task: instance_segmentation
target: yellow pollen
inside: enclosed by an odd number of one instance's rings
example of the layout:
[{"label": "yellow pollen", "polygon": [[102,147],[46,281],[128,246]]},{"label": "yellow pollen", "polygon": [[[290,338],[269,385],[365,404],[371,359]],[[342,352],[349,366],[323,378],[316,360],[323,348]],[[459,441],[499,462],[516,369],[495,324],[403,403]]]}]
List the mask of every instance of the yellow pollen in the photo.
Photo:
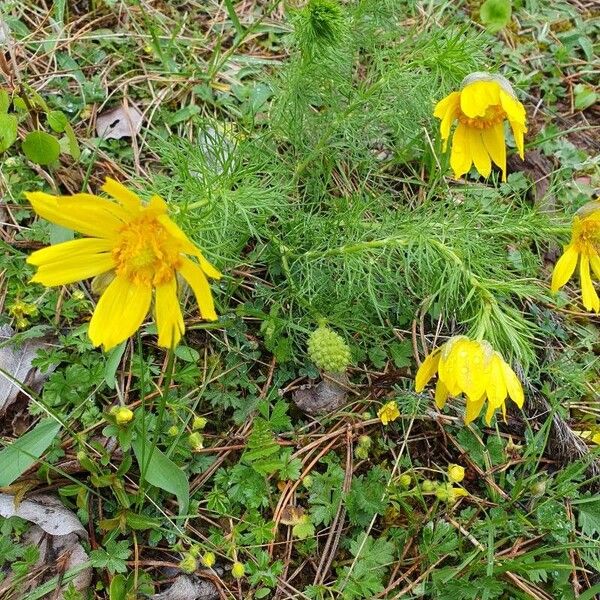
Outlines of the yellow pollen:
[{"label": "yellow pollen", "polygon": [[492,127],[496,124],[501,122],[506,118],[506,114],[500,105],[492,105],[487,108],[484,116],[471,118],[460,112],[458,119],[460,122],[470,127],[481,129],[486,129]]},{"label": "yellow pollen", "polygon": [[589,254],[592,249],[600,252],[600,220],[596,219],[582,219],[579,224],[579,227],[576,235],[575,244],[578,251]]},{"label": "yellow pollen", "polygon": [[112,252],[116,265],[116,272],[118,276],[124,277],[134,284],[158,286],[171,280],[182,263],[180,242],[172,236],[155,217],[143,216],[123,226],[121,230],[119,240]]}]

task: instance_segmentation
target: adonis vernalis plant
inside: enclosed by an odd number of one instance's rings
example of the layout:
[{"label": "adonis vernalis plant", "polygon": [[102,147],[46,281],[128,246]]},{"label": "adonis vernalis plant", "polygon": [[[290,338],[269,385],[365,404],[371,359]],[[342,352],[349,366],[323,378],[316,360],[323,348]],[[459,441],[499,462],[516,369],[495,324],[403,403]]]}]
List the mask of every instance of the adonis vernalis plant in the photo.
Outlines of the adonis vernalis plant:
[{"label": "adonis vernalis plant", "polygon": [[600,280],[600,204],[596,202],[591,202],[581,208],[573,220],[571,241],[566,247],[564,252],[556,264],[553,273],[551,287],[552,292],[556,292],[567,283],[572,276],[578,264],[583,306],[589,311],[600,312],[600,299],[594,287],[591,272]]},{"label": "adonis vernalis plant", "polygon": [[436,372],[438,377],[435,393],[435,402],[439,409],[444,407],[449,396],[457,396],[464,394],[466,401],[465,423],[469,423],[479,416],[487,398],[487,407],[484,420],[489,425],[496,410],[500,408],[505,414],[507,397],[510,397],[520,409],[524,403],[524,396],[521,383],[512,369],[487,341],[471,340],[465,336],[455,336],[429,354],[418,370],[415,385],[417,392],[421,392]]},{"label": "adonis vernalis plant", "polygon": [[31,254],[26,261],[38,268],[31,281],[48,286],[62,285],[108,273],[112,279],[100,298],[89,325],[89,336],[93,344],[108,350],[130,337],[142,324],[154,299],[154,310],[158,332],[158,344],[169,349],[178,343],[185,328],[178,296],[178,274],[188,283],[195,294],[202,318],[215,321],[217,317],[207,277],[218,279],[222,276],[205,258],[201,252],[168,216],[166,202],[155,194],[146,206],[137,195],[110,177],[101,188],[116,201],[85,193],[57,197],[41,192],[28,193],[27,198],[38,215],[47,220],[90,237],[69,241],[44,248]]},{"label": "adonis vernalis plant", "polygon": [[460,91],[453,92],[437,103],[433,115],[441,120],[440,127],[444,153],[446,149],[453,122],[458,121],[452,140],[450,161],[456,180],[467,173],[473,164],[482,177],[489,177],[493,161],[502,171],[502,180],[506,181],[506,148],[504,128],[504,121],[509,120],[520,157],[524,159],[524,134],[526,130],[526,115],[524,107],[517,99],[509,82],[502,76],[483,73],[473,73],[464,79]]}]

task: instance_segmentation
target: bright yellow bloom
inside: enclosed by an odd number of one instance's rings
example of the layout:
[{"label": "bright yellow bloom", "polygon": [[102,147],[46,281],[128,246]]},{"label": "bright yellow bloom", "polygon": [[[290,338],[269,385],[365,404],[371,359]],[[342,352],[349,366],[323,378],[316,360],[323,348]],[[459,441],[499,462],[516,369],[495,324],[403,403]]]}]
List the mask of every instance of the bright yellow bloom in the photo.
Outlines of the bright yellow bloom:
[{"label": "bright yellow bloom", "polygon": [[464,336],[456,336],[429,354],[418,370],[415,385],[416,391],[421,392],[437,371],[438,378],[435,393],[435,402],[439,409],[444,407],[448,397],[464,394],[466,401],[465,423],[469,423],[479,416],[487,398],[488,401],[485,420],[488,426],[494,413],[500,407],[505,414],[506,407],[505,403],[508,395],[521,409],[524,402],[523,389],[515,373],[498,352],[494,351],[491,345],[485,341],[476,341]]},{"label": "bright yellow bloom", "polygon": [[573,220],[572,229],[572,236],[570,244],[565,247],[565,251],[554,267],[551,286],[552,292],[556,292],[567,283],[575,271],[578,261],[583,305],[589,311],[600,312],[600,300],[592,282],[590,267],[596,278],[600,279],[600,208],[598,203],[592,202],[582,208]]},{"label": "bright yellow bloom", "polygon": [[377,415],[384,426],[400,417],[400,413],[396,401],[389,401],[378,410]]},{"label": "bright yellow bloom", "polygon": [[93,344],[108,350],[130,337],[142,324],[150,308],[153,296],[159,346],[170,348],[178,343],[185,328],[178,296],[178,274],[186,281],[194,292],[203,318],[210,321],[217,318],[207,277],[217,279],[222,276],[204,257],[200,251],[168,216],[166,202],[158,196],[153,196],[146,206],[135,193],[109,177],[102,189],[117,202],[86,193],[56,197],[39,191],[25,194],[36,213],[42,218],[90,237],[60,243],[32,253],[27,262],[38,268],[31,281],[54,287],[107,273],[110,282],[100,297],[89,326],[89,336]]},{"label": "bright yellow bloom", "polygon": [[455,464],[450,464],[448,467],[448,476],[450,480],[454,483],[459,483],[464,480],[465,474],[465,470],[462,466]]},{"label": "bright yellow bloom", "polygon": [[473,162],[477,170],[484,178],[491,174],[492,160],[502,171],[502,180],[506,181],[506,152],[504,128],[504,119],[509,120],[520,157],[524,159],[524,134],[526,130],[526,115],[524,107],[516,98],[511,86],[506,79],[498,75],[493,76],[486,73],[474,73],[463,80],[461,91],[453,92],[436,104],[434,116],[442,120],[440,126],[444,153],[446,150],[452,124],[458,122],[452,141],[450,164],[457,179],[469,172]]}]

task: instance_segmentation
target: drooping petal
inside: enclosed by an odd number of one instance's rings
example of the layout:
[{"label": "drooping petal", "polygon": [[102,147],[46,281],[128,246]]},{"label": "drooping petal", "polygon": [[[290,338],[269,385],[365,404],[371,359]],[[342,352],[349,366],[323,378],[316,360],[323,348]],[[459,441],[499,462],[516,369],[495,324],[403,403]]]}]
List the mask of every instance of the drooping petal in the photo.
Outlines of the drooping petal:
[{"label": "drooping petal", "polygon": [[205,258],[200,250],[193,243],[183,231],[166,215],[158,215],[158,220],[168,232],[180,242],[181,242],[183,251],[187,254],[197,257],[200,265],[206,276],[217,280],[221,278],[222,274]]},{"label": "drooping petal", "polygon": [[39,216],[51,222],[86,235],[101,238],[107,238],[111,239],[115,237],[128,218],[127,212],[120,206],[108,200],[88,194],[76,194],[72,196],[54,196],[41,192],[26,193],[27,198],[35,211]]},{"label": "drooping petal", "polygon": [[152,294],[151,286],[133,284],[124,278],[117,276],[102,295],[95,310],[89,325],[88,334],[94,346],[102,345],[105,351],[109,350],[131,336],[142,324],[149,310]]},{"label": "drooping petal", "polygon": [[174,277],[171,281],[157,287],[155,293],[155,305],[156,321],[158,332],[158,345],[165,348],[170,348],[174,347],[178,344],[185,329],[182,312],[177,295],[177,281]]},{"label": "drooping petal", "polygon": [[109,177],[107,177],[104,184],[101,189],[118,201],[130,214],[136,214],[140,211],[142,204],[140,197],[134,192],[129,189],[119,182]]},{"label": "drooping petal", "polygon": [[518,124],[525,130],[526,124],[526,112],[522,103],[500,88],[499,96],[501,105],[506,114],[509,121]]},{"label": "drooping petal", "polygon": [[491,403],[488,402],[484,419],[487,426],[490,426],[494,414],[498,408],[502,407],[503,411],[503,415],[505,412],[505,405],[503,401],[499,406],[494,407]]},{"label": "drooping petal", "polygon": [[562,287],[564,286],[571,277],[576,267],[579,254],[574,244],[565,247],[565,251],[556,264],[553,271],[551,286],[551,290],[554,294]]},{"label": "drooping petal", "polygon": [[455,110],[455,108],[459,106],[460,98],[460,92],[453,92],[438,102],[435,107],[433,113],[436,118],[443,119],[447,113]]},{"label": "drooping petal", "polygon": [[490,372],[486,390],[488,401],[492,411],[499,407],[505,401],[507,394],[507,390],[504,372],[504,362],[500,356],[495,352],[490,362]]},{"label": "drooping petal", "polygon": [[513,121],[510,121],[510,123],[513,134],[514,139],[518,150],[519,155],[522,160],[524,159],[524,134],[527,129],[518,124]]},{"label": "drooping petal", "polygon": [[592,281],[590,273],[589,257],[585,254],[582,254],[580,261],[580,275],[582,294],[582,301],[584,306],[588,312],[592,310],[597,313],[600,312],[600,299],[597,294]]},{"label": "drooping petal", "polygon": [[422,392],[425,387],[437,370],[440,358],[440,352],[439,349],[429,354],[418,369],[415,379],[415,391],[418,393]]},{"label": "drooping petal", "polygon": [[455,130],[453,137],[450,158],[450,164],[456,179],[469,172],[472,163],[471,150],[469,145],[468,132],[468,126],[460,122]]},{"label": "drooping petal", "polygon": [[197,264],[184,257],[181,268],[178,270],[192,289],[196,297],[202,318],[213,321],[218,319],[214,308],[214,304],[209,284],[203,271]]},{"label": "drooping petal", "polygon": [[485,116],[487,109],[491,106],[500,105],[500,85],[494,81],[477,81],[467,85],[462,90],[460,94],[460,107],[462,112],[467,116],[471,118]]},{"label": "drooping petal", "polygon": [[468,338],[456,336],[450,339],[447,343],[442,346],[440,359],[438,367],[438,377],[444,384],[451,395],[455,396],[460,394],[462,390],[457,383],[458,359],[459,361],[461,347],[468,342]]},{"label": "drooping petal", "polygon": [[504,182],[506,179],[506,149],[504,133],[504,127],[502,123],[498,123],[493,126],[482,130],[482,138],[486,149],[494,162],[502,171]]},{"label": "drooping petal", "polygon": [[82,255],[93,255],[104,252],[109,252],[112,248],[114,244],[111,240],[96,238],[83,238],[55,244],[36,251],[29,255],[26,261],[30,265],[38,266],[49,263],[62,261]]},{"label": "drooping petal", "polygon": [[491,161],[489,153],[484,144],[482,137],[482,130],[475,128],[470,128],[468,131],[472,157],[476,168],[480,175],[486,178],[491,174]]},{"label": "drooping petal", "polygon": [[440,410],[443,409],[449,396],[449,392],[448,390],[442,381],[438,379],[436,386],[435,393],[435,404]]},{"label": "drooping petal", "polygon": [[456,371],[456,380],[459,387],[467,397],[467,400],[474,401],[480,398],[485,392],[489,376],[489,359],[485,356],[484,349],[479,342],[470,340],[461,346]]},{"label": "drooping petal", "polygon": [[507,363],[503,361],[504,379],[509,397],[515,402],[519,408],[522,408],[524,403],[524,395],[521,383],[512,369]]},{"label": "drooping petal", "polygon": [[595,276],[597,278],[600,280],[600,256],[595,250],[591,250],[589,257],[590,263]]},{"label": "drooping petal", "polygon": [[475,401],[467,399],[466,405],[466,409],[464,419],[465,424],[469,424],[478,417],[481,412],[485,400],[485,396],[482,397]]}]

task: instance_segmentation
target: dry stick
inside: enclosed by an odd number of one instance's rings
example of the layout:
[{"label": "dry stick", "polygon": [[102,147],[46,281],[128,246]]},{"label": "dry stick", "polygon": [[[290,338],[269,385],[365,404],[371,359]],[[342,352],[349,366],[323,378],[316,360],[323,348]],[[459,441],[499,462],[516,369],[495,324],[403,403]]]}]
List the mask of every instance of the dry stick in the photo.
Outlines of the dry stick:
[{"label": "dry stick", "polygon": [[[580,595],[580,591],[582,590],[582,587],[577,576],[577,567],[575,557],[575,551],[572,547],[569,551],[569,555],[573,570],[572,573],[572,583],[574,595],[577,599]],[[570,501],[566,500],[565,503],[565,507],[569,518],[572,524],[572,528],[571,537],[574,538],[574,534],[576,527],[575,521]]]},{"label": "dry stick", "polygon": [[[330,569],[338,547],[343,529],[346,513],[346,507],[341,500],[322,553],[322,557],[314,579],[314,585],[321,585]],[[352,430],[349,424],[346,431],[346,460],[345,473],[343,485],[343,495],[349,492],[352,479],[353,470],[352,451]]]}]

